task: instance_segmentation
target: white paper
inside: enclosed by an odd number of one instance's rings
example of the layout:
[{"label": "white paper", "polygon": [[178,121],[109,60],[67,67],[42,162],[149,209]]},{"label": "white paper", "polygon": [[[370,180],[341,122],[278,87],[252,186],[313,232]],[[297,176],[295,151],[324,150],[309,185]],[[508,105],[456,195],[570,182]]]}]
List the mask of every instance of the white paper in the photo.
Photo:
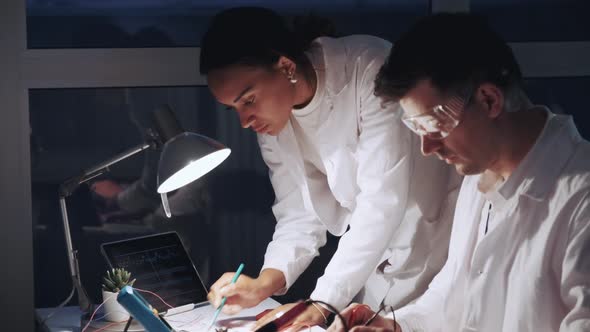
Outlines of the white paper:
[{"label": "white paper", "polygon": [[[187,312],[165,316],[166,321],[177,331],[198,332],[206,332],[212,320],[215,310],[214,306],[206,305]],[[273,309],[279,306],[277,302],[271,299],[267,299],[254,308],[246,309],[235,315],[231,316],[220,313],[215,326],[208,332],[215,332],[215,327],[226,327],[229,332],[247,332],[251,331],[255,323],[255,316],[266,309]],[[324,331],[322,327],[315,326],[310,329],[305,329],[301,331],[320,332]]]},{"label": "white paper", "polygon": [[[176,330],[180,331],[199,332],[205,332],[211,323],[215,310],[212,306],[205,306],[207,307],[198,308],[194,310],[166,317],[166,319],[171,326]],[[255,316],[245,316],[239,315],[228,317],[220,314],[214,326],[210,332],[215,332],[215,327],[225,327],[232,332],[244,332],[251,331],[255,321]]]}]

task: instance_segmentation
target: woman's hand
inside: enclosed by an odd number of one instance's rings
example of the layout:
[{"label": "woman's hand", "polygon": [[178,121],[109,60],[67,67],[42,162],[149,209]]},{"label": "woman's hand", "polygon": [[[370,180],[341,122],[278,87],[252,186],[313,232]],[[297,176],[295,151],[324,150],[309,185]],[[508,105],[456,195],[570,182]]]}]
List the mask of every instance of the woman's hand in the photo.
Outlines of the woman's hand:
[{"label": "woman's hand", "polygon": [[226,273],[213,284],[207,297],[211,304],[216,308],[220,305],[223,297],[227,297],[226,303],[222,310],[225,314],[235,314],[245,308],[254,307],[280,289],[285,286],[285,280],[282,272],[272,269],[267,269],[262,271],[259,277],[254,279],[245,275],[240,275],[236,282],[232,284],[231,281],[235,272],[230,272]]},{"label": "woman's hand", "polygon": [[232,284],[231,281],[234,275],[233,271],[226,273],[212,285],[207,297],[211,304],[216,308],[221,304],[223,297],[227,297],[226,303],[222,310],[225,314],[233,314],[237,313],[243,309],[255,306],[263,300],[259,295],[258,286],[256,280],[245,275],[240,275],[236,282]]}]

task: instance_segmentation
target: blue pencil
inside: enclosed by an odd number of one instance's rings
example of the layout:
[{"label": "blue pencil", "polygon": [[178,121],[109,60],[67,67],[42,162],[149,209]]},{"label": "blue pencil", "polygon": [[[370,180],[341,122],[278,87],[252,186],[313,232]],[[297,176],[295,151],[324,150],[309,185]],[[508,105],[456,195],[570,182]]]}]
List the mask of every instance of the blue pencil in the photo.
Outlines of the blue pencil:
[{"label": "blue pencil", "polygon": [[[207,330],[210,330],[211,327],[213,327],[221,311],[227,300],[227,297],[223,296],[221,303],[215,312],[211,323]],[[244,263],[241,263],[235,273],[231,281],[231,284],[234,284],[237,280],[241,273],[244,267]]]}]

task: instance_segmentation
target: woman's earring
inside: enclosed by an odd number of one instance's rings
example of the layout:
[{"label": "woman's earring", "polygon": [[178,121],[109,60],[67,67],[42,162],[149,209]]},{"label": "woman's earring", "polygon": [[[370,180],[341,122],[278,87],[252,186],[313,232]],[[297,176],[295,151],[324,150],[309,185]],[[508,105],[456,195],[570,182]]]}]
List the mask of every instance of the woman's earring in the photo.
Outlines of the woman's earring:
[{"label": "woman's earring", "polygon": [[292,73],[289,73],[288,78],[290,82],[290,83],[294,84],[297,83],[297,79],[294,78],[294,72],[290,72]]}]

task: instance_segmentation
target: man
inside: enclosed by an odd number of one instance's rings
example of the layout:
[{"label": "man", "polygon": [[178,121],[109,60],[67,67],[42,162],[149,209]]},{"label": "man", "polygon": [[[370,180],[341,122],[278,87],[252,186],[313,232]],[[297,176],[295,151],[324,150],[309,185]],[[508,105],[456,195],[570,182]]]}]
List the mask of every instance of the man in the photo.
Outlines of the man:
[{"label": "man", "polygon": [[[580,136],[570,116],[556,115],[544,106],[533,105],[522,90],[522,74],[509,46],[478,18],[467,14],[439,14],[424,19],[398,40],[376,79],[376,94],[386,102],[399,101],[404,111],[403,122],[422,138],[422,153],[435,155],[456,167],[458,173],[466,175],[458,198],[452,232],[448,260],[420,300],[395,312],[396,321],[378,316],[366,327],[357,327],[352,330],[432,331],[590,331],[590,144]],[[358,303],[345,310],[342,315],[349,325],[364,325],[373,312]],[[330,330],[343,330],[342,323],[337,319]]]}]

